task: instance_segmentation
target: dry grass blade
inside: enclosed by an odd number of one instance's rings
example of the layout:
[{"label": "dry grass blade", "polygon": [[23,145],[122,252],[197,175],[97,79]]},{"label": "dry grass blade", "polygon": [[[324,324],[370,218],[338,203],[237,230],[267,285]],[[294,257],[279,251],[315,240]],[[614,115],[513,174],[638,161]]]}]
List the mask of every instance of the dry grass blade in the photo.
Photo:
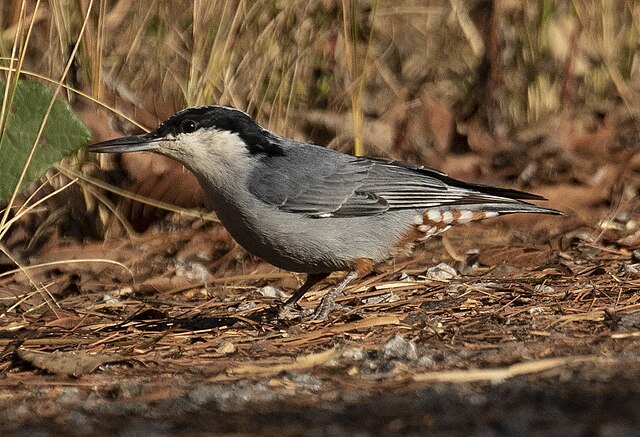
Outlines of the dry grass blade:
[{"label": "dry grass blade", "polygon": [[[25,215],[54,196],[62,192],[75,183],[78,179],[74,179],[49,194],[48,194],[32,204],[30,204],[30,200],[35,197],[35,194],[31,195],[20,208],[12,219],[6,221],[0,228],[0,239],[1,241],[8,231],[11,225],[21,219]],[[42,184],[34,193],[36,193],[45,185]]]},{"label": "dry grass blade", "polygon": [[[118,109],[78,89],[64,83],[61,84],[62,88],[71,93],[76,94],[105,109],[136,127],[144,131],[148,131],[148,128],[144,126]],[[20,70],[20,74],[41,80],[51,84],[59,84],[59,81],[33,71],[25,70]],[[0,66],[0,71],[5,71],[8,73],[17,71],[16,69],[11,67]]]},{"label": "dry grass blade", "polygon": [[[12,86],[5,86],[1,109],[0,110],[0,150],[3,143],[3,138],[6,131],[6,124],[8,117],[8,110],[11,106],[11,102],[13,98],[13,91],[17,82],[13,77],[14,70],[19,77],[19,69],[14,69],[13,64],[16,59],[16,55],[18,48],[18,42],[19,32],[15,32],[11,55],[9,59],[9,66],[6,77],[6,84]],[[22,1],[21,10],[19,16],[18,28],[22,28],[22,22],[25,11],[26,2]]]},{"label": "dry grass blade", "polygon": [[79,172],[70,168],[60,165],[56,165],[55,168],[69,177],[73,177],[101,188],[105,190],[136,201],[142,203],[150,205],[160,209],[190,217],[199,218],[208,221],[218,223],[219,221],[214,213],[200,212],[190,209],[178,207],[169,203],[160,201],[136,194],[120,188]]},{"label": "dry grass blade", "polygon": [[32,270],[37,270],[55,266],[83,263],[101,263],[114,265],[122,268],[127,271],[133,280],[135,281],[135,276],[131,270],[128,267],[121,263],[116,261],[105,259],[74,259],[72,260],[63,260],[44,263],[27,266],[23,266],[18,269],[11,270],[0,273],[0,278],[3,277],[12,275],[19,272],[25,272]]},{"label": "dry grass blade", "polygon": [[[8,111],[10,111],[26,53],[32,32],[33,27],[40,0],[36,2],[33,16],[29,26],[22,47],[19,43],[19,39],[21,35],[20,31],[16,32],[12,50],[3,99],[2,106],[0,110],[0,148],[4,142],[4,137],[6,130],[6,124],[8,121]],[[3,228],[8,216],[9,209],[12,205],[22,180],[22,177],[18,183],[5,211],[0,220],[0,229]],[[27,2],[23,0],[21,7],[18,24],[18,30],[22,29],[24,17],[26,13],[26,6]],[[23,170],[23,177],[29,163],[26,163]],[[17,59],[17,65],[13,68],[13,62]],[[33,148],[35,150],[35,141]]]},{"label": "dry grass blade", "polygon": [[[87,13],[85,17],[80,31],[78,40],[74,46],[68,61],[60,78],[52,95],[42,121],[41,122],[32,146],[24,165],[16,186],[8,202],[8,206],[0,221],[0,229],[4,229],[8,217],[9,211],[15,200],[26,174],[30,164],[35,154],[36,149],[42,137],[50,113],[59,93],[62,88],[65,79],[73,62],[80,43],[80,39],[86,28],[92,6],[94,0],[90,0]],[[33,22],[31,22],[27,35],[27,41],[31,34]],[[26,42],[23,48],[22,58],[26,55]],[[22,60],[18,64],[17,70],[19,75]],[[36,12],[41,0],[38,0],[35,7]]]},{"label": "dry grass blade", "polygon": [[432,372],[416,374],[412,377],[414,381],[423,382],[440,382],[463,383],[486,381],[504,381],[515,377],[542,372],[568,366],[589,363],[603,359],[597,356],[574,356],[570,357],[554,358],[530,361],[514,364],[504,368],[486,369],[476,369]]},{"label": "dry grass blade", "polygon": [[0,246],[0,252],[4,253],[18,268],[11,273],[23,272],[27,279],[35,291],[26,295],[23,299],[20,299],[17,303],[0,313],[0,318],[5,317],[7,313],[15,309],[18,305],[32,296],[33,294],[38,293],[42,296],[45,301],[54,312],[56,311],[54,307],[51,303],[52,301],[57,307],[58,305],[54,297],[47,291],[46,287],[42,287],[28,272],[28,267],[21,265],[1,243]]}]

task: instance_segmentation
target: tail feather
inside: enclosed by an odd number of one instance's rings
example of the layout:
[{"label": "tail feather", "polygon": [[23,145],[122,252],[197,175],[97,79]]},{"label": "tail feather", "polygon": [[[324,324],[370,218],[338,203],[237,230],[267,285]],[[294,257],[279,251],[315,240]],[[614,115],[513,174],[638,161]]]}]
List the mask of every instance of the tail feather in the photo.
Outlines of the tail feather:
[{"label": "tail feather", "polygon": [[525,202],[517,202],[512,203],[504,203],[486,204],[474,205],[478,208],[473,208],[477,210],[496,212],[501,215],[516,213],[537,213],[555,215],[563,215],[563,212],[550,208],[543,207]]},{"label": "tail feather", "polygon": [[490,215],[493,217],[497,215],[504,215],[516,213],[537,213],[555,215],[563,215],[563,212],[550,208],[543,207],[529,203],[520,201],[513,201],[509,202],[490,202],[462,204],[442,205],[437,208],[440,211],[459,211],[486,212],[495,213],[495,215]]}]

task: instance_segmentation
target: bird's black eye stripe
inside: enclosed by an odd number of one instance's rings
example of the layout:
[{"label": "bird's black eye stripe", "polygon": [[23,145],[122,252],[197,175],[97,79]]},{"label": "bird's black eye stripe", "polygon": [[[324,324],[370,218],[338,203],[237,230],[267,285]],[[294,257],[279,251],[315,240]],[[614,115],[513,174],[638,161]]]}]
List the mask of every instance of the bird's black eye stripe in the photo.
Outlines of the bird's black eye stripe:
[{"label": "bird's black eye stripe", "polygon": [[197,131],[210,129],[237,134],[241,138],[250,154],[270,157],[286,155],[280,144],[280,140],[260,127],[245,113],[227,108],[215,106],[205,106],[203,107],[188,108],[175,114],[160,125],[153,133],[157,138],[169,135],[177,136],[183,134],[189,134]]},{"label": "bird's black eye stripe", "polygon": [[189,119],[182,121],[180,125],[180,132],[185,133],[191,133],[196,131],[197,127],[196,123],[192,120]]}]

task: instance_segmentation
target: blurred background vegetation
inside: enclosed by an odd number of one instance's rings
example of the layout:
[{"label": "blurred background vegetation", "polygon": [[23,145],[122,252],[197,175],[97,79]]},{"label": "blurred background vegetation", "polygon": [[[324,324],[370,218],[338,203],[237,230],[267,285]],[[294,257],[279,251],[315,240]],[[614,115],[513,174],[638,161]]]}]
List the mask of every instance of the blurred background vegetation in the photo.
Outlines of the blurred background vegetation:
[{"label": "blurred background vegetation", "polygon": [[[279,134],[313,140],[347,152],[386,156],[415,161],[446,170],[454,176],[497,182],[506,179],[519,186],[592,183],[603,163],[602,157],[615,162],[634,160],[638,142],[640,2],[620,0],[473,0],[357,0],[203,0],[166,2],[157,0],[5,0],[0,3],[0,51],[3,80],[22,55],[21,77],[31,79],[42,77],[65,83],[64,95],[92,131],[95,141],[153,126],[183,106],[210,104],[230,105],[247,111],[260,123]],[[102,167],[124,169],[131,191],[144,196],[194,207],[203,200],[191,191],[181,196],[146,188],[139,181],[150,178],[138,162],[122,160],[101,163]],[[86,175],[87,158],[81,154],[57,169],[81,168]],[[73,62],[64,78],[65,66],[73,54]],[[139,128],[124,119],[123,115],[138,122]],[[135,218],[135,208],[129,207],[126,213]]]}]

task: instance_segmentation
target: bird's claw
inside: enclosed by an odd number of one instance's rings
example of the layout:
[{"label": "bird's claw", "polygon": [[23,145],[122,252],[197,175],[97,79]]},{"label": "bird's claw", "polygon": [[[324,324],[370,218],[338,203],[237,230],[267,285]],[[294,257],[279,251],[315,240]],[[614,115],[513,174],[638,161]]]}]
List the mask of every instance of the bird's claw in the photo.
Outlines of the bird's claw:
[{"label": "bird's claw", "polygon": [[325,296],[318,305],[315,310],[305,309],[297,305],[282,305],[276,308],[277,319],[283,321],[288,321],[300,319],[309,320],[307,321],[325,320],[330,313],[340,307],[331,296]]},{"label": "bird's claw", "polygon": [[282,305],[277,308],[277,320],[293,320],[301,317],[300,307],[296,305]]},{"label": "bird's claw", "polygon": [[335,301],[335,297],[329,294],[322,299],[320,303],[310,317],[310,320],[325,320],[330,313],[340,307]]}]

